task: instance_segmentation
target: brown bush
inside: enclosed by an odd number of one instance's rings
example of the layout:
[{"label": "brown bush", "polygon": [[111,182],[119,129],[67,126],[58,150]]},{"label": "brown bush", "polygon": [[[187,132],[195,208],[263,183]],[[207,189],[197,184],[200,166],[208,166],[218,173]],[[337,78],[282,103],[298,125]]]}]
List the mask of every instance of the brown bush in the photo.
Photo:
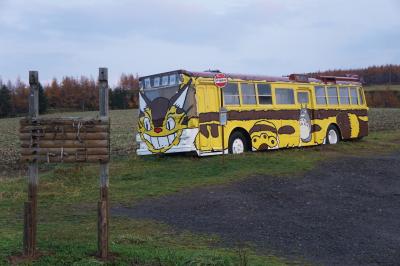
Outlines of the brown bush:
[{"label": "brown bush", "polygon": [[366,100],[369,107],[379,107],[396,108],[400,108],[400,91],[392,91],[386,90],[388,91],[366,91],[365,94]]}]

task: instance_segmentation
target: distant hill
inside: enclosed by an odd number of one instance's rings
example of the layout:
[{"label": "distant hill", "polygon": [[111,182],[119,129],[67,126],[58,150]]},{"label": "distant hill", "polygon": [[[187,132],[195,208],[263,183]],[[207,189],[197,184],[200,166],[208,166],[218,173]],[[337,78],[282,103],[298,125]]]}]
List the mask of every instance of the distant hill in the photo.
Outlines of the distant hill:
[{"label": "distant hill", "polygon": [[400,84],[400,65],[383,65],[381,66],[371,66],[366,68],[354,69],[338,69],[323,71],[307,73],[312,76],[323,75],[327,75],[344,76],[347,74],[354,74],[359,75],[365,85],[379,85],[396,84]]}]

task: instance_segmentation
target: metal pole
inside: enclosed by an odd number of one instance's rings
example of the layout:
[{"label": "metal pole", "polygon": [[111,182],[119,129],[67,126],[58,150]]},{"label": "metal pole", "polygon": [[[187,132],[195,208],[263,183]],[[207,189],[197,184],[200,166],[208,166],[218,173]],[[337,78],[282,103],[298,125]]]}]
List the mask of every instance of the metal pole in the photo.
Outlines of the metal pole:
[{"label": "metal pole", "polygon": [[[221,123],[221,135],[222,141],[221,139],[222,143],[222,162],[224,166],[224,154],[225,156],[224,149],[224,127]],[[224,103],[223,102],[223,88],[220,88],[220,101],[221,105],[220,109],[222,108]]]},{"label": "metal pole", "polygon": [[[37,198],[38,176],[38,162],[34,160],[28,164],[28,200],[24,206],[24,255],[29,257],[33,257],[36,252],[36,244],[37,222]],[[36,120],[39,116],[39,99],[38,95],[39,83],[38,71],[29,71],[29,82],[30,86],[29,103],[29,113],[28,117],[33,120]]]},{"label": "metal pole", "polygon": [[[109,202],[108,198],[109,176],[109,165],[108,161],[106,162],[100,162],[100,200],[98,203],[98,247],[99,257],[105,260],[108,256],[109,238],[109,230],[108,226],[109,218]],[[109,119],[109,107],[108,102],[109,98],[108,93],[108,68],[99,68],[99,103],[100,119]]]}]

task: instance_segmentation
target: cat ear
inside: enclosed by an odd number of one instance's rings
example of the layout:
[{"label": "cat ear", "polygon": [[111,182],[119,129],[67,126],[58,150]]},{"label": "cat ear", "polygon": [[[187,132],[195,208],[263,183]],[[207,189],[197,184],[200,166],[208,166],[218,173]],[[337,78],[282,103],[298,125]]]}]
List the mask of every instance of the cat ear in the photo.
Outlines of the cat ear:
[{"label": "cat ear", "polygon": [[185,88],[181,90],[180,94],[177,98],[172,105],[176,106],[177,107],[182,109],[184,105],[186,98],[189,86],[188,84],[186,87],[185,85]]},{"label": "cat ear", "polygon": [[140,92],[139,93],[139,106],[140,112],[144,112],[144,110],[148,107],[148,103],[149,101],[145,95]]}]

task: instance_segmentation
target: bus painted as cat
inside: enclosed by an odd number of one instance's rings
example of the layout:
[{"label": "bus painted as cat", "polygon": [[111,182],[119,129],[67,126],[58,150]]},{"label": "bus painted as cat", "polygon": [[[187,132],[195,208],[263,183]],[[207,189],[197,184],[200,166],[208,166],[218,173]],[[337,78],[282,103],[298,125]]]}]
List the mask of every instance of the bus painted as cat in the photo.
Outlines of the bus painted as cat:
[{"label": "bus painted as cat", "polygon": [[[287,77],[277,77],[235,74],[226,74],[226,84],[217,86],[215,82],[216,71],[194,72],[183,70],[178,70],[140,78],[138,133],[136,137],[138,155],[143,155],[185,152],[194,152],[200,156],[215,155],[225,153],[239,154],[248,151],[255,151],[326,144],[336,144],[341,140],[361,138],[368,135],[368,111],[362,85],[357,77],[322,76],[315,78],[294,74]],[[220,123],[220,111],[222,107],[227,111],[226,125],[222,127]]]}]

